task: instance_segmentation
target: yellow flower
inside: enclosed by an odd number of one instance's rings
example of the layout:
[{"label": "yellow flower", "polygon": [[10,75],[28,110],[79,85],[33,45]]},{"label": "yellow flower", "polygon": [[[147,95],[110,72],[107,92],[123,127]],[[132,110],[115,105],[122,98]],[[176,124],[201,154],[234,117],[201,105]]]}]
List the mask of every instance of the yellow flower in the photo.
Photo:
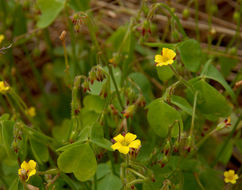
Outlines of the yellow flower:
[{"label": "yellow flower", "polygon": [[7,85],[6,84],[4,81],[0,81],[0,93],[4,94],[6,92],[11,88]]},{"label": "yellow flower", "polygon": [[175,58],[176,54],[173,50],[167,48],[163,48],[162,51],[162,55],[156,55],[155,58],[155,62],[157,63],[156,66],[160,66],[172,64],[174,61],[173,59]]},{"label": "yellow flower", "polygon": [[225,176],[224,180],[226,183],[230,183],[235,184],[237,179],[238,179],[238,175],[236,174],[235,174],[234,170],[228,170],[230,171],[225,171],[224,174],[224,178]]},{"label": "yellow flower", "polygon": [[0,35],[0,44],[1,44],[5,37],[3,36],[5,35]]},{"label": "yellow flower", "polygon": [[34,117],[36,114],[35,108],[34,107],[30,107],[26,112],[30,117]]},{"label": "yellow flower", "polygon": [[141,141],[137,139],[138,140],[134,140],[138,137],[137,136],[131,133],[128,133],[124,136],[120,134],[113,138],[113,139],[117,142],[110,147],[114,150],[118,150],[120,153],[127,154],[128,154],[128,153],[130,149],[131,148],[138,149],[141,145]]},{"label": "yellow flower", "polygon": [[31,176],[35,175],[36,173],[36,162],[34,160],[30,160],[29,162],[24,161],[23,163],[22,161],[21,167],[18,171],[18,173],[21,179],[27,182]]}]

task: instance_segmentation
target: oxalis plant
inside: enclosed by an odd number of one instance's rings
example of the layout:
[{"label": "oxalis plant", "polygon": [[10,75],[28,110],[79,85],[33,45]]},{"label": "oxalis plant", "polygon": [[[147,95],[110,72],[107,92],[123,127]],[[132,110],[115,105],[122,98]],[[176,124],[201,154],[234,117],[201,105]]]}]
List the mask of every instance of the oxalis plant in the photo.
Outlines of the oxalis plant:
[{"label": "oxalis plant", "polygon": [[[126,190],[132,189],[143,190],[203,190],[242,189],[241,174],[241,157],[242,153],[241,124],[241,73],[235,72],[236,76],[228,83],[228,75],[241,59],[234,53],[240,46],[240,27],[242,7],[241,1],[237,0],[234,14],[235,32],[224,52],[212,49],[216,31],[212,24],[217,9],[214,1],[206,1],[208,20],[207,48],[201,48],[201,32],[199,26],[199,1],[195,0],[187,3],[183,12],[183,19],[189,19],[190,9],[194,4],[195,24],[195,39],[189,37],[171,2],[151,1],[141,0],[136,11],[125,8],[125,1],[109,2],[104,1],[48,0],[27,1],[0,0],[0,65],[1,69],[0,84],[0,189],[16,190],[21,189],[34,189]],[[131,15],[126,23],[112,28],[106,23],[99,20],[105,14],[112,18],[116,18],[119,12]],[[157,28],[161,23],[160,19],[166,18],[165,32],[160,35]],[[221,46],[223,33],[217,41],[216,47]],[[94,11],[103,10],[98,16]],[[112,9],[107,12],[105,7]]]}]

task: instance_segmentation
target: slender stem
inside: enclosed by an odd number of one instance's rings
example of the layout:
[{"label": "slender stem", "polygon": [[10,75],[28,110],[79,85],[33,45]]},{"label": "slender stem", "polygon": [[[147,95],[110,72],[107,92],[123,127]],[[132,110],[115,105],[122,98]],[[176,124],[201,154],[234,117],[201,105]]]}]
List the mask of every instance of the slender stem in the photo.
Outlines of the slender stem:
[{"label": "slender stem", "polygon": [[198,0],[195,0],[195,8],[196,12],[195,13],[195,17],[196,31],[196,35],[198,42],[200,40],[200,36],[198,22],[198,13],[199,9],[198,11],[199,7]]},{"label": "slender stem", "polygon": [[202,184],[197,173],[194,173],[194,178],[195,176],[196,181],[201,189],[201,190],[205,190],[205,189]]},{"label": "slender stem", "polygon": [[179,75],[175,69],[172,65],[169,65],[175,75],[180,82],[181,82],[187,87],[193,91],[193,89],[191,85],[180,75]]},{"label": "slender stem", "polygon": [[57,174],[61,171],[58,170],[58,168],[52,168],[54,169],[50,169],[45,171],[37,171],[38,176],[39,175],[52,174]]},{"label": "slender stem", "polygon": [[[107,65],[109,72],[110,75],[114,85],[115,89],[118,99],[120,105],[123,110],[124,108],[121,98],[119,90],[114,76],[112,68],[108,63],[107,59],[106,58],[103,54],[104,53],[100,53],[100,56],[103,62]],[[95,24],[93,20],[90,15],[87,15],[88,21],[88,28],[91,34],[92,40],[96,47],[98,51],[102,52],[102,50],[99,45],[96,35],[95,31],[93,27]]]},{"label": "slender stem", "polygon": [[131,168],[128,168],[128,170],[141,178],[146,179],[146,177],[140,173]]},{"label": "slender stem", "polygon": [[232,130],[229,135],[224,142],[224,143],[217,156],[212,164],[212,167],[214,167],[217,163],[220,157],[223,153],[227,146],[229,141],[232,137],[241,120],[242,116],[242,114],[241,114],[234,125],[233,129]]},{"label": "slender stem", "polygon": [[189,158],[190,158],[198,151],[201,146],[213,133],[217,131],[216,127],[215,129],[214,129],[211,131],[205,136],[200,140],[196,146],[197,148],[192,152],[191,153],[188,157]]},{"label": "slender stem", "polygon": [[144,179],[136,179],[132,181],[127,184],[127,186],[130,186],[135,184],[144,182]]},{"label": "slender stem", "polygon": [[93,178],[93,190],[97,190],[97,178],[96,173]]},{"label": "slender stem", "polygon": [[195,94],[193,106],[192,118],[190,132],[189,136],[192,136],[194,127],[195,115],[196,109],[196,105],[197,101],[198,91],[196,91]]}]

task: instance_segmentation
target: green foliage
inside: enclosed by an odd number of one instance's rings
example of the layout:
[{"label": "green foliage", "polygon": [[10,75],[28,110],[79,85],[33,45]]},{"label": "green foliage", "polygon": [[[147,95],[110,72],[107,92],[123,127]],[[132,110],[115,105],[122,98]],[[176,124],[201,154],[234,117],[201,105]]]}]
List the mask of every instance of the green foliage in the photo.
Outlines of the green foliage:
[{"label": "green foliage", "polygon": [[181,57],[181,59],[184,64],[184,65],[189,71],[196,72],[199,70],[201,63],[202,53],[199,42],[195,41],[197,40],[190,39],[180,43],[178,47],[179,52]]},{"label": "green foliage", "polygon": [[[225,31],[219,26],[220,22],[213,18],[209,24],[209,32],[199,31],[206,23],[200,23],[201,18],[196,11],[204,11],[204,6],[209,7],[209,1],[201,5],[196,1],[187,4],[181,19],[182,11],[162,2],[140,0],[140,7],[132,1],[114,3],[105,1],[75,0],[40,0],[32,1],[0,0],[0,183],[0,189],[20,190],[31,189],[116,190],[126,190],[130,189],[143,190],[190,190],[241,189],[241,181],[237,180],[236,184],[224,184],[223,171],[233,168],[241,179],[241,169],[236,160],[242,152],[241,127],[241,83],[242,77],[239,65],[241,51],[239,29],[241,10],[236,7],[236,17],[237,31],[233,37],[229,37],[232,33],[232,23]],[[36,162],[36,173],[27,180],[29,173],[23,163],[30,164],[29,160]],[[214,17],[217,5],[214,1],[210,8],[206,10],[209,16]],[[193,5],[195,12],[190,14],[194,17],[195,25],[190,28],[189,12]],[[156,68],[155,61],[165,64]],[[36,113],[28,111],[32,106]],[[155,59],[156,55],[162,56],[160,60]],[[168,53],[164,47],[174,51]],[[169,21],[163,23],[165,16]]]},{"label": "green foliage", "polygon": [[63,9],[65,4],[65,0],[47,0],[49,1],[43,0],[37,0],[37,4],[39,7],[41,11],[41,15],[38,20],[37,25],[40,28],[44,28],[51,24],[62,10]]},{"label": "green foliage", "polygon": [[179,130],[179,124],[180,126],[180,130],[182,130],[183,126],[182,120],[180,115],[178,111],[177,111],[172,107],[166,103],[161,99],[156,99],[158,100],[154,100],[149,106],[148,104],[148,109],[147,118],[150,125],[157,135],[161,136],[162,137],[166,137],[168,134],[170,128],[172,127],[172,133],[171,133],[174,137],[178,136]]},{"label": "green foliage", "polygon": [[97,162],[96,161],[95,156],[89,144],[81,144],[79,145],[71,148],[61,153],[57,161],[58,165],[58,166],[63,172],[67,173],[71,173],[73,172],[76,178],[81,181],[85,181],[89,179],[95,174],[97,166]]}]

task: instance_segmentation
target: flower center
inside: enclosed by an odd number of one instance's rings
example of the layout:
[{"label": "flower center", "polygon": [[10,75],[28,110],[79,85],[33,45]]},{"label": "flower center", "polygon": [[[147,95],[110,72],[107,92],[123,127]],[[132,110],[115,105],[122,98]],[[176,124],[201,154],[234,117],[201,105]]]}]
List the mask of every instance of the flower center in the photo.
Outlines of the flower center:
[{"label": "flower center", "polygon": [[233,175],[230,175],[227,177],[229,180],[233,180]]},{"label": "flower center", "polygon": [[123,146],[128,146],[129,143],[124,140],[120,142]]}]

